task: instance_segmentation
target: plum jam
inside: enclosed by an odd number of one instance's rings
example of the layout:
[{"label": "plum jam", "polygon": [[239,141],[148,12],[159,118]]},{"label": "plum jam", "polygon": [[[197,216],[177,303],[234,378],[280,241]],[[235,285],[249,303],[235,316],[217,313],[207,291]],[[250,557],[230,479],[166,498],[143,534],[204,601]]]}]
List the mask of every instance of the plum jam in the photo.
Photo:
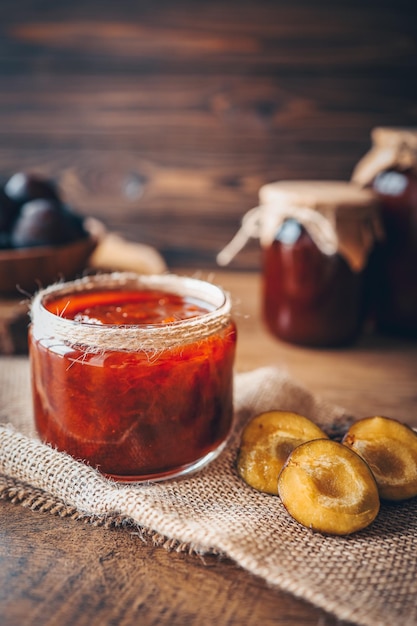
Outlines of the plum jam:
[{"label": "plum jam", "polygon": [[333,347],[351,343],[360,333],[366,307],[364,288],[368,265],[377,241],[382,235],[377,197],[373,191],[345,181],[279,181],[262,186],[259,191],[260,205],[245,213],[240,230],[216,258],[220,265],[227,265],[251,237],[259,238],[262,248],[263,295],[262,300],[263,316],[269,331],[278,338],[292,343],[314,347]]},{"label": "plum jam", "polygon": [[219,288],[203,281],[171,275],[140,277],[123,273],[97,276],[46,288],[34,298],[31,311],[30,352],[35,424],[42,440],[95,467],[104,474],[120,481],[156,480],[186,474],[201,467],[217,456],[226,442],[232,423],[233,368],[237,330],[231,318],[229,297]]},{"label": "plum jam", "polygon": [[270,331],[284,341],[314,347],[334,347],[350,344],[357,338],[362,328],[366,306],[365,281],[369,260],[380,231],[377,199],[373,192],[344,181],[282,181],[261,187],[260,197],[263,208],[263,230],[260,235],[263,246],[263,308],[264,318]]},{"label": "plum jam", "polygon": [[[282,340],[292,343],[319,347],[344,345],[352,342],[357,336],[361,327],[363,316],[363,272],[353,272],[344,258],[340,254],[327,255],[320,251],[304,227],[294,220],[286,220],[271,244],[263,248],[263,314],[268,329]],[[287,235],[291,228],[291,238]]]},{"label": "plum jam", "polygon": [[372,149],[359,161],[352,178],[364,186],[372,188],[380,200],[381,214],[386,236],[379,250],[373,269],[374,317],[378,331],[417,339],[417,281],[416,277],[417,257],[417,128],[405,128],[377,127],[372,131]]}]

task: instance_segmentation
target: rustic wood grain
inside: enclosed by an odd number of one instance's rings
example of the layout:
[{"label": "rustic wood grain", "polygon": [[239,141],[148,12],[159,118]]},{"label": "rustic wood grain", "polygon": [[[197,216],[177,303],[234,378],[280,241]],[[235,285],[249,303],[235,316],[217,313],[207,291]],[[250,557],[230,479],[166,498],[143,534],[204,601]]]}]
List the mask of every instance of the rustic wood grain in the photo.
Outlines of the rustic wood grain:
[{"label": "rustic wood grain", "polygon": [[29,301],[22,293],[21,297],[1,298],[0,303],[0,355],[7,355],[27,354],[28,348],[27,334],[29,322],[29,317],[28,313],[29,307]]},{"label": "rustic wood grain", "polygon": [[[256,626],[260,624],[286,626],[342,626],[341,622],[304,602],[271,588],[225,559],[167,552],[139,535],[132,528],[116,529],[97,528],[78,521],[56,517],[48,513],[33,512],[8,502],[0,502],[0,610],[2,626],[88,626],[132,626],[136,624],[180,626],[191,624],[229,626]],[[272,364],[284,368],[292,377],[329,401],[340,404],[359,417],[379,413],[394,417],[417,427],[416,403],[417,344],[365,334],[354,347],[334,350],[314,350],[289,345],[277,340],[266,332],[260,314],[260,277],[258,273],[198,271],[198,276],[220,284],[231,293],[238,330],[237,371],[243,371]]]},{"label": "rustic wood grain", "polygon": [[[69,202],[130,239],[157,246],[172,267],[182,265],[190,270],[215,269],[215,278],[232,291],[239,330],[237,367],[241,370],[276,362],[313,390],[361,415],[379,411],[417,424],[415,413],[417,361],[416,346],[366,335],[354,349],[339,351],[313,351],[282,344],[265,333],[259,314],[259,276],[255,273],[230,274],[216,271],[215,255],[234,233],[244,212],[256,204],[260,185],[280,178],[349,178],[352,168],[369,146],[369,131],[376,125],[417,125],[417,20],[414,0],[392,2],[307,0],[148,1],[144,0],[73,0],[69,2],[22,0],[2,0],[0,7],[0,177],[4,179],[16,170],[33,170],[56,179]],[[226,560],[169,553],[125,529],[97,528],[0,502],[0,620],[3,626],[105,625],[241,625],[335,626],[340,622],[305,603],[270,588]],[[252,242],[232,265],[239,269],[259,269],[259,248]],[[13,319],[16,304],[8,311]]]},{"label": "rustic wood grain", "polygon": [[[355,164],[368,148],[370,128],[377,125],[417,125],[417,26],[415,1],[405,0],[392,3],[350,0],[337,2],[300,0],[229,0],[222,2],[183,0],[172,2],[78,0],[68,3],[2,0],[0,12],[0,176],[6,177],[15,170],[34,170],[56,177],[67,197],[84,213],[96,216],[128,238],[157,246],[171,265],[214,267],[216,254],[235,232],[244,213],[256,204],[258,188],[266,182],[284,178],[348,179]],[[233,263],[234,268],[257,269],[260,261],[254,246],[245,249]]]},{"label": "rustic wood grain", "polygon": [[5,502],[0,502],[0,519],[8,522],[0,526],[0,601],[3,626],[94,626],[103,625],[132,626],[136,624],[182,626],[193,624],[208,626],[215,624],[231,626],[245,625],[310,626],[342,626],[341,622],[319,610],[286,594],[271,590],[261,581],[224,559],[193,556],[171,552],[144,542],[133,530],[105,529],[33,512]]}]

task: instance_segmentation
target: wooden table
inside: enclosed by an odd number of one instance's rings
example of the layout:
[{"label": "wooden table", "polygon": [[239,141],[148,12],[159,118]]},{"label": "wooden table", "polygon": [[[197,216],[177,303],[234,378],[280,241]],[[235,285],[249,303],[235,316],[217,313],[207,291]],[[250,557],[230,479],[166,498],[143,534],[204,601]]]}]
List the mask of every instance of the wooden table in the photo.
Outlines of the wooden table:
[{"label": "wooden table", "polygon": [[[36,513],[8,502],[0,502],[0,621],[3,626],[80,626],[179,625],[253,625],[266,624],[298,626],[305,625],[336,626],[339,621],[314,607],[268,586],[225,558],[197,556],[167,551],[148,542],[129,529],[107,529],[53,516],[47,513]],[[417,425],[416,403],[417,395],[417,345],[385,338],[366,336],[353,348],[340,350],[311,350],[284,344],[265,333],[259,314],[259,275],[255,273],[216,272],[213,279],[231,292],[239,334],[237,358],[237,370],[242,371],[269,364],[281,365],[295,378],[328,400],[351,408],[359,417],[379,412]]]}]

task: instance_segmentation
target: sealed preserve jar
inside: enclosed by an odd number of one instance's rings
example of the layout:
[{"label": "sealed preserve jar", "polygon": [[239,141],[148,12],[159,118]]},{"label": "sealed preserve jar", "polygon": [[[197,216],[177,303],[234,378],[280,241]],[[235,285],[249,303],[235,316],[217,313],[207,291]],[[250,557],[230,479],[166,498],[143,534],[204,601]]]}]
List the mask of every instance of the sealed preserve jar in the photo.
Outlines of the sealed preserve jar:
[{"label": "sealed preserve jar", "polygon": [[365,187],[372,188],[381,201],[381,213],[386,235],[385,241],[380,248],[374,274],[375,295],[374,314],[379,330],[416,338],[417,334],[417,145],[417,128],[391,128],[379,127],[372,130],[372,148],[358,164],[353,173],[353,181]]},{"label": "sealed preserve jar", "polygon": [[263,254],[263,315],[270,331],[280,339],[296,344],[319,347],[344,345],[354,341],[361,328],[365,305],[364,280],[369,256],[380,233],[377,202],[374,193],[347,182],[337,181],[281,181],[263,186],[259,191],[260,205],[244,216],[241,231],[217,258],[220,264],[226,264],[250,236],[259,237]]},{"label": "sealed preserve jar", "polygon": [[232,423],[233,368],[236,338],[235,326],[232,320],[230,298],[218,287],[204,281],[172,275],[140,276],[128,273],[93,276],[49,287],[36,295],[31,306],[30,354],[35,423],[40,436],[46,442],[78,459],[83,460],[106,475],[122,481],[155,480],[186,474],[203,466],[215,457],[225,445]]}]

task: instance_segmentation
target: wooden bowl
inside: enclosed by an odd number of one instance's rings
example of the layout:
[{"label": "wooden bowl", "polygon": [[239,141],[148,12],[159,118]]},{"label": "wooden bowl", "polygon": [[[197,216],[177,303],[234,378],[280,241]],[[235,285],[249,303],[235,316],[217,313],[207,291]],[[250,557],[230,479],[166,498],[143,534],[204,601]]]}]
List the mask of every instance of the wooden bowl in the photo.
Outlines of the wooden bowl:
[{"label": "wooden bowl", "polygon": [[0,250],[0,294],[9,297],[25,294],[32,294],[40,288],[62,279],[69,280],[81,275],[87,264],[88,259],[96,247],[98,240],[96,233],[87,228],[88,235],[82,239],[67,244],[56,246],[43,246],[27,248]]}]

